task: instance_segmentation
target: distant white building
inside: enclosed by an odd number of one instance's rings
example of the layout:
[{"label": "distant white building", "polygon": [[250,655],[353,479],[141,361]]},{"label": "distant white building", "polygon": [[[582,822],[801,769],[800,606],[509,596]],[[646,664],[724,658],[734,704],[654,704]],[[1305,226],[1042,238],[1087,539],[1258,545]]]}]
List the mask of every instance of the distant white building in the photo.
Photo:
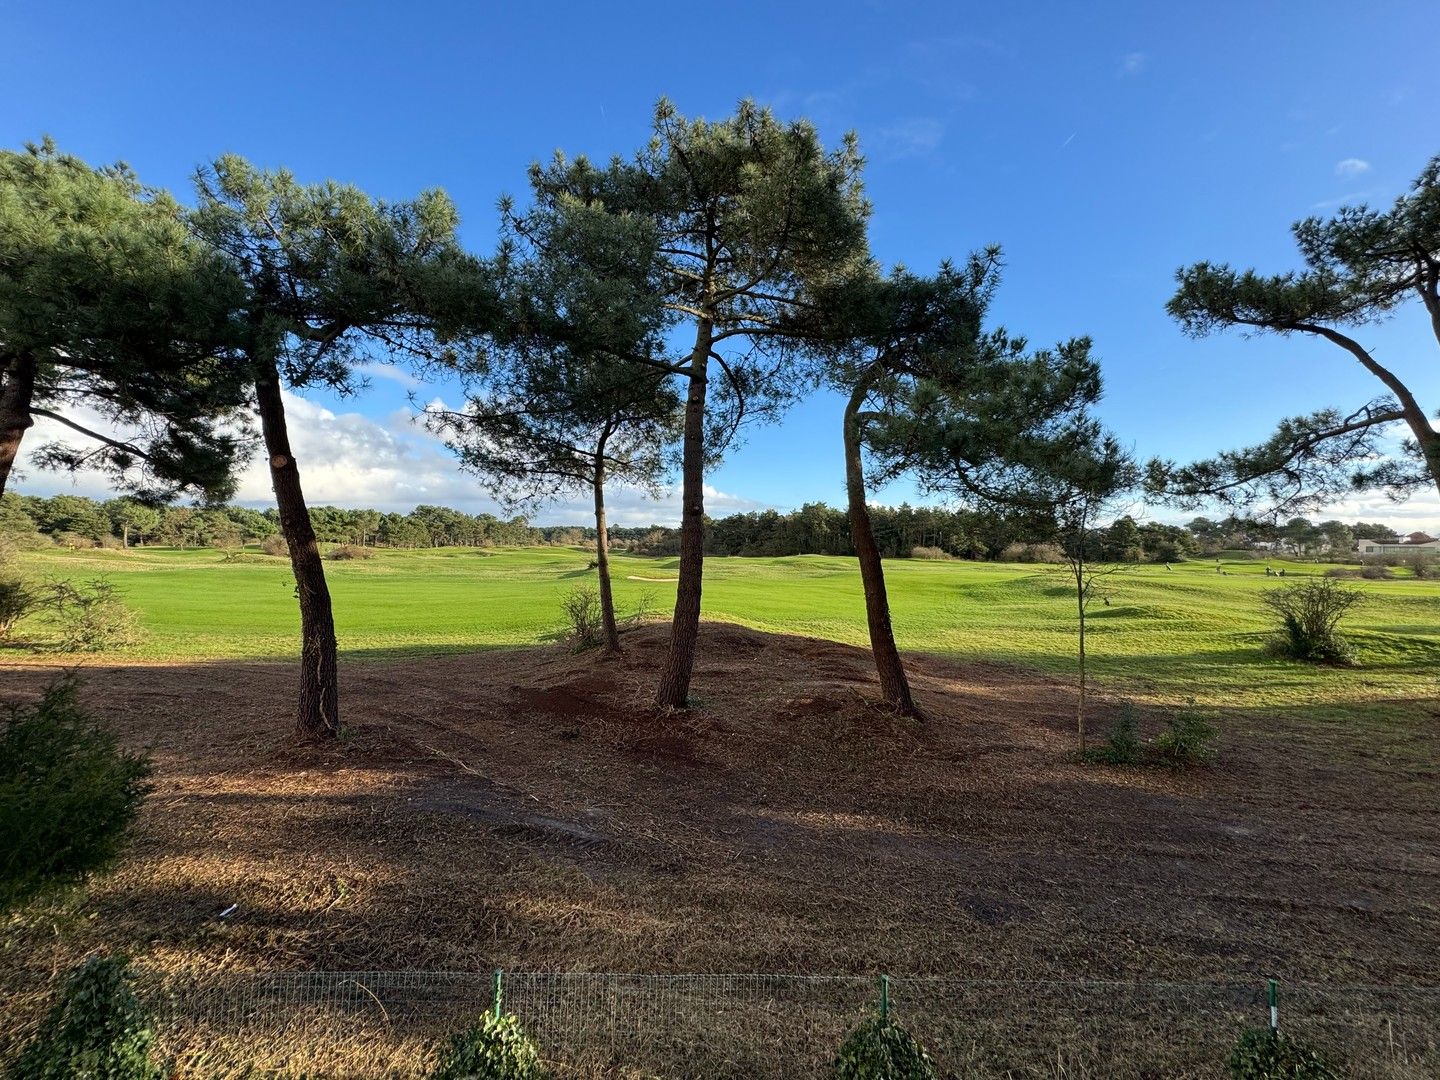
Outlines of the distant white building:
[{"label": "distant white building", "polygon": [[1356,552],[1362,555],[1403,555],[1419,551],[1440,553],[1440,539],[1435,539],[1424,533],[1416,532],[1409,535],[1396,542],[1385,542],[1367,539],[1357,542]]}]

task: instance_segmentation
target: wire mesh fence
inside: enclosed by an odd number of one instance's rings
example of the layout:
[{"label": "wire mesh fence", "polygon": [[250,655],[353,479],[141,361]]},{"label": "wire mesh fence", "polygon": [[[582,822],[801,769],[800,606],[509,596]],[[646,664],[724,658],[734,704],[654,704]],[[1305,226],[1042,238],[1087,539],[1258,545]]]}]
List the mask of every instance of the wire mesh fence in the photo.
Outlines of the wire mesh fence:
[{"label": "wire mesh fence", "polygon": [[[1228,1075],[1226,1060],[1240,1030],[1269,1023],[1265,984],[992,981],[942,978],[888,978],[846,976],[503,973],[502,1008],[518,1016],[558,1075],[567,1077],[796,1078],[825,1076],[848,1029],[883,1008],[917,1034],[949,1077],[1216,1077]],[[154,1010],[163,1046],[185,1076],[220,1078],[279,1074],[311,1078],[418,1077],[426,1074],[444,1040],[495,1006],[494,973],[412,972],[318,972],[185,978],[143,973],[139,986]],[[1440,987],[1285,986],[1280,993],[1280,1027],[1321,1049],[1350,1076],[1402,1079],[1440,1076]]]}]

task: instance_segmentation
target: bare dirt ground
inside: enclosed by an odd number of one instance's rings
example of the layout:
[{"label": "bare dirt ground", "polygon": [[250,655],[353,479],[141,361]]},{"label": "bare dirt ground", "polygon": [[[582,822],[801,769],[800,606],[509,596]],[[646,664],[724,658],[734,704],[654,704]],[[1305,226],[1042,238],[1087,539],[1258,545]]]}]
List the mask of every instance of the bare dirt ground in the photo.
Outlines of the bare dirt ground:
[{"label": "bare dirt ground", "polygon": [[[899,721],[878,710],[868,653],[830,642],[708,624],[703,631],[690,715],[658,717],[647,704],[666,628],[632,630],[619,660],[543,647],[344,667],[345,740],[329,750],[295,746],[287,735],[293,668],[276,664],[88,668],[85,699],[157,760],[157,780],[131,857],[91,892],[99,933],[163,963],[350,968],[427,967],[674,971],[925,972],[1046,977],[1094,975],[1203,978],[1270,974],[1299,980],[1440,982],[1440,724],[1425,731],[1308,730],[1304,718],[1225,718],[1217,764],[1187,773],[1074,764],[1070,689],[1034,673],[920,656],[909,661],[929,726]],[[55,669],[11,664],[0,672],[0,693],[11,699],[34,694]]]},{"label": "bare dirt ground", "polygon": [[[1440,725],[1351,728],[1289,716],[1223,715],[1217,763],[1192,772],[1083,766],[1073,760],[1072,690],[1036,673],[925,656],[908,659],[929,724],[900,721],[878,709],[869,653],[835,643],[708,623],[702,633],[691,713],[659,716],[647,704],[668,631],[653,625],[627,631],[622,658],[543,647],[343,666],[345,738],[332,748],[299,747],[288,737],[292,665],[89,666],[84,698],[157,761],[156,783],[130,856],[71,915],[12,922],[0,967],[6,985],[49,975],[102,944],[173,970],[389,969],[876,973],[994,978],[1440,983]],[[56,674],[53,666],[9,664],[0,670],[0,699],[25,699]]]}]

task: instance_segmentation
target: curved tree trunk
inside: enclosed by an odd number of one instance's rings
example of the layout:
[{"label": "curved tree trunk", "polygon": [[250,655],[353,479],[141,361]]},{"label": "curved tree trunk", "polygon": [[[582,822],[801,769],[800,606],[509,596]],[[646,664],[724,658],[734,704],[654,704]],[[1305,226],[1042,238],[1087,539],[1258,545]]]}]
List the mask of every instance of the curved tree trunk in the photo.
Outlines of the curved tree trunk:
[{"label": "curved tree trunk", "polygon": [[605,472],[604,443],[603,439],[594,458],[593,483],[594,508],[596,528],[596,559],[603,626],[607,652],[616,653],[621,651],[614,605],[609,563],[608,532],[604,494]]},{"label": "curved tree trunk", "polygon": [[278,372],[273,361],[265,361],[257,372],[256,387],[258,408],[283,535],[287,543],[300,606],[302,640],[300,689],[297,710],[297,733],[307,739],[334,739],[339,733],[337,645],[331,601],[315,534],[310,521],[297,466],[290,446]]},{"label": "curved tree trunk", "polygon": [[682,709],[687,705],[701,612],[704,528],[703,482],[705,449],[704,431],[708,362],[712,343],[713,324],[707,319],[701,319],[697,328],[696,344],[691,356],[683,438],[682,481],[682,515],[677,594],[670,645],[655,697],[656,704],[664,708]]},{"label": "curved tree trunk", "polygon": [[34,422],[30,409],[33,400],[36,365],[33,356],[17,354],[11,358],[0,373],[0,495],[4,494],[24,435]]},{"label": "curved tree trunk", "polygon": [[914,701],[894,638],[880,553],[876,543],[866,501],[859,413],[870,387],[871,372],[866,372],[853,392],[844,413],[844,440],[849,524],[862,578],[870,640],[883,695],[887,704],[906,717],[924,718]]}]

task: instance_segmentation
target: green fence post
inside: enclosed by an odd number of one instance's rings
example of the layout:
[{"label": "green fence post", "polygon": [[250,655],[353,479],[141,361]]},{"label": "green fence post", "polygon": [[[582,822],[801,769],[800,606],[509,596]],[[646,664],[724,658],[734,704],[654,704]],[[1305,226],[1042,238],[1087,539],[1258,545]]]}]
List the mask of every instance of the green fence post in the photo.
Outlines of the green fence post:
[{"label": "green fence post", "polygon": [[1278,981],[1271,978],[1268,982],[1267,993],[1271,1032],[1278,1032]]},{"label": "green fence post", "polygon": [[503,971],[500,967],[494,970],[494,1019],[499,1020],[502,1015],[503,983]]},{"label": "green fence post", "polygon": [[888,974],[883,974],[879,977],[880,987],[880,1018],[883,1025],[889,1022],[890,1002],[890,980]]}]

